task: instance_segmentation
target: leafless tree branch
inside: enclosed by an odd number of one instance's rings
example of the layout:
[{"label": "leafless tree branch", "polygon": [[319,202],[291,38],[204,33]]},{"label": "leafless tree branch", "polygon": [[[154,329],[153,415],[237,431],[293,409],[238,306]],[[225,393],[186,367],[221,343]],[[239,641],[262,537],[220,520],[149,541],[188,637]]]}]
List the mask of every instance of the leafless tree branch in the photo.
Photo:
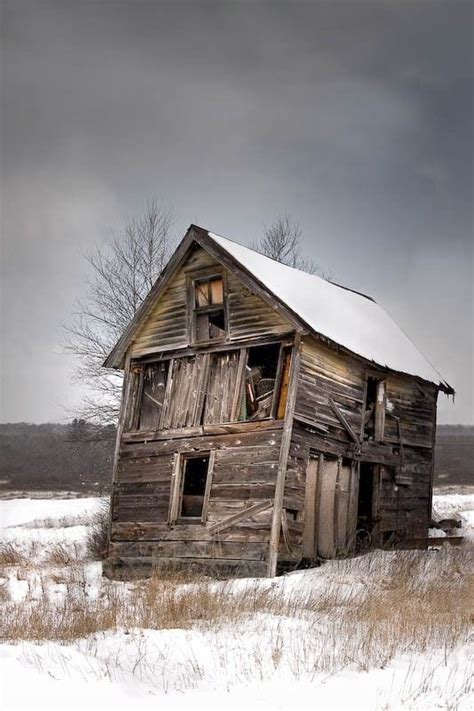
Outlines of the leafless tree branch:
[{"label": "leafless tree branch", "polygon": [[303,255],[302,250],[302,230],[300,225],[288,213],[274,220],[271,224],[264,226],[264,230],[262,238],[252,244],[252,248],[268,257],[287,265],[328,279],[329,275],[321,266],[317,264],[310,258]]},{"label": "leafless tree branch", "polygon": [[105,425],[116,423],[120,404],[122,377],[117,371],[107,371],[102,366],[103,361],[123,332],[156,280],[172,253],[174,242],[171,234],[174,218],[171,210],[152,200],[148,204],[143,215],[125,221],[121,230],[103,247],[98,247],[85,255],[91,271],[86,297],[77,303],[77,309],[70,323],[64,326],[66,350],[77,356],[78,364],[75,374],[76,379],[88,386],[88,393],[75,415],[93,423]]}]

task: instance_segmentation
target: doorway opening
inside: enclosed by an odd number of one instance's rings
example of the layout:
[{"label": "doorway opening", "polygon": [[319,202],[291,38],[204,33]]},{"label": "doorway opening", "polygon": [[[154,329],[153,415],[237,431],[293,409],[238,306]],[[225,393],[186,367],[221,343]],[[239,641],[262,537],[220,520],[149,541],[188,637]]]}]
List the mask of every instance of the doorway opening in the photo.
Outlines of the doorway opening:
[{"label": "doorway opening", "polygon": [[357,523],[356,546],[358,550],[363,550],[371,548],[373,544],[374,514],[373,510],[374,500],[375,476],[375,464],[367,462],[361,462],[359,473],[359,486],[357,516]]}]

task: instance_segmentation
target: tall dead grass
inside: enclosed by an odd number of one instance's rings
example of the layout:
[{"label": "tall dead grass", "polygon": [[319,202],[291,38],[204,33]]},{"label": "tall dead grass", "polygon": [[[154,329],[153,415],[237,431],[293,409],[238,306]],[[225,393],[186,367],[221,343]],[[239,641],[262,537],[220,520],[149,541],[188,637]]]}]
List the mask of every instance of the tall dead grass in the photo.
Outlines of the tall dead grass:
[{"label": "tall dead grass", "polygon": [[[448,548],[436,553],[411,551],[390,553],[376,552],[360,558],[330,563],[318,569],[276,581],[219,582],[206,579],[184,582],[181,576],[152,576],[149,580],[131,584],[119,584],[104,580],[100,591],[91,592],[80,569],[66,581],[66,592],[60,599],[48,593],[46,581],[39,596],[27,598],[21,604],[8,599],[0,612],[1,636],[7,640],[54,640],[67,642],[102,631],[142,629],[195,629],[214,632],[230,630],[243,635],[248,630],[261,630],[262,647],[256,655],[270,655],[272,664],[290,663],[295,674],[337,670],[351,664],[360,669],[386,666],[396,654],[437,649],[450,650],[467,639],[473,623],[474,578],[471,551]],[[297,624],[292,650],[288,648],[288,625]]]},{"label": "tall dead grass", "polygon": [[93,560],[103,560],[107,557],[108,537],[110,514],[110,502],[107,500],[103,500],[99,509],[95,514],[87,536],[86,543],[87,550],[89,557]]}]

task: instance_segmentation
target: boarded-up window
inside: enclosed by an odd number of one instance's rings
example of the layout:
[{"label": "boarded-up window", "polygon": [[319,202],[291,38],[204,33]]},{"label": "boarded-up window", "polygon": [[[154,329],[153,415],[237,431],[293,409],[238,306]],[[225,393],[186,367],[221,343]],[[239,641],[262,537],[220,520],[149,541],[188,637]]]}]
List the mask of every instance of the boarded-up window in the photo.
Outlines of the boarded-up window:
[{"label": "boarded-up window", "polygon": [[207,381],[209,357],[206,353],[195,356],[175,359],[170,374],[169,391],[166,410],[163,415],[162,428],[179,428],[187,426],[199,425],[202,421],[202,413],[204,398],[207,386]]},{"label": "boarded-up window", "polygon": [[239,390],[239,381],[242,377],[243,370],[242,363],[242,356],[240,351],[236,350],[228,352],[210,355],[208,381],[204,409],[203,424],[214,424],[238,420],[240,404],[236,398],[236,394]]},{"label": "boarded-up window", "polygon": [[160,427],[167,381],[168,367],[167,361],[144,366],[143,371],[143,378],[141,402],[139,416],[138,429],[143,430],[155,430]]}]

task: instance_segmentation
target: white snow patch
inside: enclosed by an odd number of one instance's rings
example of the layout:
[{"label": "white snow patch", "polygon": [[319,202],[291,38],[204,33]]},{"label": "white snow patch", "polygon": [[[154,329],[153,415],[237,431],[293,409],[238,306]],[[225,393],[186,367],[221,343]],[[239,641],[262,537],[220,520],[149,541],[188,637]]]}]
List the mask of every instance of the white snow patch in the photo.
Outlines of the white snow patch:
[{"label": "white snow patch", "polygon": [[[399,656],[387,664],[380,660],[380,668],[315,671],[313,639],[309,639],[307,623],[303,617],[279,617],[259,613],[246,624],[235,624],[212,631],[204,629],[124,630],[95,634],[70,644],[25,642],[0,646],[2,670],[2,707],[5,711],[130,710],[188,711],[192,709],[241,711],[289,711],[310,709],[379,710],[410,709],[429,711],[451,707],[463,711],[471,708],[469,682],[472,675],[472,648],[465,645],[452,650],[434,650],[430,653]],[[83,545],[93,514],[100,509],[101,499],[69,500],[14,500],[2,502],[2,520],[8,524],[2,532],[9,542],[31,552],[37,541],[36,558],[39,562],[54,545]],[[215,587],[226,585],[236,593],[277,588],[289,599],[296,591],[322,594],[331,586],[335,586],[341,606],[368,592],[368,576],[355,573],[350,561],[332,561],[317,569],[296,572],[277,579],[236,579],[230,583],[214,582]],[[51,579],[44,590],[45,567],[40,565],[37,570],[10,569],[7,582],[10,594],[15,600],[38,599],[45,594],[59,602],[72,593],[72,585]],[[445,518],[460,516],[474,528],[474,494],[436,494],[435,503],[438,512]],[[104,585],[111,585],[101,577],[101,563],[82,563],[80,584],[92,597],[101,595]],[[377,551],[374,570],[395,560],[397,553]],[[324,614],[312,630],[325,639],[325,619]],[[118,583],[117,588],[127,595],[127,585]],[[334,639],[334,655],[336,660],[339,640]],[[82,525],[69,525],[83,515]]]}]

